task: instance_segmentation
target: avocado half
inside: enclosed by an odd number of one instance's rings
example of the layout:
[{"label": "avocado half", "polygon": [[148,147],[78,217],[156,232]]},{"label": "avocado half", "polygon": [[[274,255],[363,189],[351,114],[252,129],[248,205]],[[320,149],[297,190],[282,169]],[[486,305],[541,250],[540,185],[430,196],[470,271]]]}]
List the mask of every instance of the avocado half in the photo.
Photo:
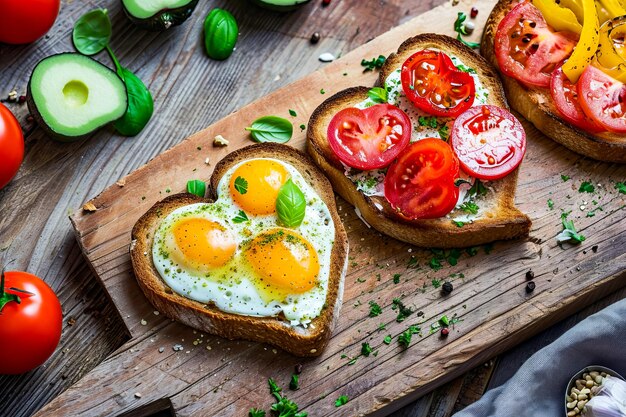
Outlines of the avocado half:
[{"label": "avocado half", "polygon": [[251,0],[256,4],[264,8],[275,11],[286,12],[291,11],[296,9],[300,6],[306,4],[311,0]]},{"label": "avocado half", "polygon": [[123,9],[130,20],[137,26],[145,30],[156,31],[163,31],[173,26],[180,25],[190,17],[199,0],[122,0]]},{"label": "avocado half", "polygon": [[127,93],[125,85],[115,72],[91,58],[77,53],[62,53],[44,58],[35,66],[28,84],[27,101],[29,110],[37,122],[50,137],[65,142],[81,139],[105,125],[122,117],[127,110]]}]

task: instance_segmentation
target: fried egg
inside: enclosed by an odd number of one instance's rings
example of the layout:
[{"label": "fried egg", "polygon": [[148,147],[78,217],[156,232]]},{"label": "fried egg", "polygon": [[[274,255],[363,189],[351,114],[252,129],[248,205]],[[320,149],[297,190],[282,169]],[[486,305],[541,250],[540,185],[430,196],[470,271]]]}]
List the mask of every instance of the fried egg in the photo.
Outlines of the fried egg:
[{"label": "fried egg", "polygon": [[[313,188],[293,166],[275,159],[259,158],[240,162],[229,169],[220,180],[217,191],[218,199],[213,203],[197,203],[178,208],[165,217],[156,231],[152,251],[153,262],[162,279],[174,292],[199,302],[212,305],[225,312],[249,316],[272,317],[283,315],[294,326],[305,326],[322,312],[326,299],[330,272],[330,262],[335,233],[333,221],[328,208]],[[276,200],[280,189],[290,178],[305,196],[306,206],[304,220],[299,227],[286,228],[280,222],[276,213]]]}]

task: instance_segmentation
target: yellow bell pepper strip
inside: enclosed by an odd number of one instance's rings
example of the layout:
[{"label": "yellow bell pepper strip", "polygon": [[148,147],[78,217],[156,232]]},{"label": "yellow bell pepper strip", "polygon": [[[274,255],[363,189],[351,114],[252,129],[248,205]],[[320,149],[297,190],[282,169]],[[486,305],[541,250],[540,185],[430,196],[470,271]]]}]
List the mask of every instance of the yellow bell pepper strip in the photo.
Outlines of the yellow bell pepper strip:
[{"label": "yellow bell pepper strip", "polygon": [[593,0],[582,0],[584,21],[579,41],[572,54],[562,67],[564,73],[572,83],[576,83],[587,65],[589,65],[597,50],[599,41],[599,26],[596,8]]},{"label": "yellow bell pepper strip", "polygon": [[611,16],[606,8],[598,1],[596,1],[595,4],[596,9],[599,22],[600,26],[601,25],[605,22],[611,19]]},{"label": "yellow bell pepper strip", "polygon": [[600,29],[598,50],[596,54],[596,66],[612,77],[626,83],[626,47],[625,43],[626,37],[626,16],[621,16],[604,23]]},{"label": "yellow bell pepper strip", "polygon": [[582,30],[582,26],[578,21],[573,11],[560,6],[553,0],[531,0],[532,4],[539,9],[548,24],[557,31],[567,31],[580,34]]},{"label": "yellow bell pepper strip", "polygon": [[626,9],[620,4],[618,0],[600,0],[600,2],[607,11],[610,17],[613,18],[626,15]]},{"label": "yellow bell pepper strip", "polygon": [[[583,23],[584,19],[583,18],[583,13],[582,0],[560,0],[560,5],[572,11],[575,15],[579,23]],[[622,1],[626,1],[626,0],[622,0]]]}]

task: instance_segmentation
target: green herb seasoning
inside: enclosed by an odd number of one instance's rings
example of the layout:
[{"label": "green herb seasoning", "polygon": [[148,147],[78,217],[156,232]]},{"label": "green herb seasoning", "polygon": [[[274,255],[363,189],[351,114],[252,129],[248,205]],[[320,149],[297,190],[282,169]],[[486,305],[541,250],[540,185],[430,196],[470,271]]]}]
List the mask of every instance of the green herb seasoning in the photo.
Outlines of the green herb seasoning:
[{"label": "green herb seasoning", "polygon": [[380,306],[380,305],[373,301],[371,301],[369,302],[370,308],[369,317],[375,317],[381,314],[382,313],[382,309]]},{"label": "green herb seasoning", "polygon": [[581,183],[581,184],[578,191],[581,192],[592,193],[596,190],[595,189],[594,185],[589,182],[585,181]]},{"label": "green herb seasoning", "polygon": [[341,395],[340,398],[339,396],[335,402],[335,406],[337,407],[340,407],[346,404],[349,400],[349,398],[345,395]]},{"label": "green herb seasoning", "polygon": [[362,59],[361,64],[364,68],[365,66],[364,72],[371,71],[375,69],[380,69],[386,61],[386,57],[384,55],[380,55],[376,58],[372,58],[371,60]]}]

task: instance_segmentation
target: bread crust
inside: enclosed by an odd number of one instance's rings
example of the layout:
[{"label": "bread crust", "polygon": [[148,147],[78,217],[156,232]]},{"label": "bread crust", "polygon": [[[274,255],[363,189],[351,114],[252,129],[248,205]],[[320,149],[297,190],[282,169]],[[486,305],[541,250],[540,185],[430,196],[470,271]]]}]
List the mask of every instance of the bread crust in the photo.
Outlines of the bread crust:
[{"label": "bread crust", "polygon": [[[531,223],[530,219],[513,205],[518,173],[517,169],[503,179],[492,182],[495,191],[496,209],[489,217],[482,218],[458,228],[449,218],[409,220],[403,219],[398,216],[384,197],[363,195],[345,175],[343,166],[330,147],[327,138],[327,128],[332,117],[341,109],[353,106],[367,98],[368,87],[354,87],[339,92],[322,103],[312,114],[307,132],[307,150],[315,162],[331,180],[337,193],[354,205],[366,223],[383,233],[398,239],[418,246],[448,248],[473,246],[499,240],[510,239],[528,235]],[[436,48],[459,57],[462,61],[476,69],[484,86],[489,90],[489,102],[500,107],[508,108],[498,76],[485,60],[454,39],[443,35],[431,34],[422,34],[407,40],[400,46],[397,52],[390,55],[380,73],[378,84],[382,86],[387,76],[401,65],[412,53],[425,48]]]},{"label": "bread crust", "polygon": [[[193,328],[229,339],[241,339],[269,343],[297,356],[317,356],[321,354],[329,339],[341,306],[348,251],[348,239],[336,209],[335,198],[329,181],[311,162],[305,154],[286,145],[270,144],[258,144],[242,148],[231,153],[218,163],[210,180],[208,199],[185,193],[173,195],[157,203],[144,214],[133,227],[130,254],[133,267],[138,284],[152,305],[165,315]],[[155,233],[163,219],[174,210],[185,205],[204,202],[209,203],[217,200],[217,184],[226,171],[235,164],[248,158],[276,158],[290,164],[299,171],[328,207],[335,226],[334,244],[332,249],[328,291],[326,305],[322,312],[307,328],[293,327],[282,317],[254,317],[223,312],[211,304],[200,303],[177,294],[161,278],[152,261],[152,246]]]},{"label": "bread crust", "polygon": [[[626,163],[626,135],[621,135],[609,132],[603,132],[595,134],[576,128],[561,118],[548,89],[528,87],[520,83],[515,79],[505,75],[500,72],[506,96],[512,108],[518,112],[528,120],[539,130],[548,137],[575,152],[600,161]],[[500,0],[493,9],[486,23],[481,43],[481,53],[494,67],[499,69],[495,53],[495,37],[499,23],[504,17],[519,1],[515,0]]]}]

